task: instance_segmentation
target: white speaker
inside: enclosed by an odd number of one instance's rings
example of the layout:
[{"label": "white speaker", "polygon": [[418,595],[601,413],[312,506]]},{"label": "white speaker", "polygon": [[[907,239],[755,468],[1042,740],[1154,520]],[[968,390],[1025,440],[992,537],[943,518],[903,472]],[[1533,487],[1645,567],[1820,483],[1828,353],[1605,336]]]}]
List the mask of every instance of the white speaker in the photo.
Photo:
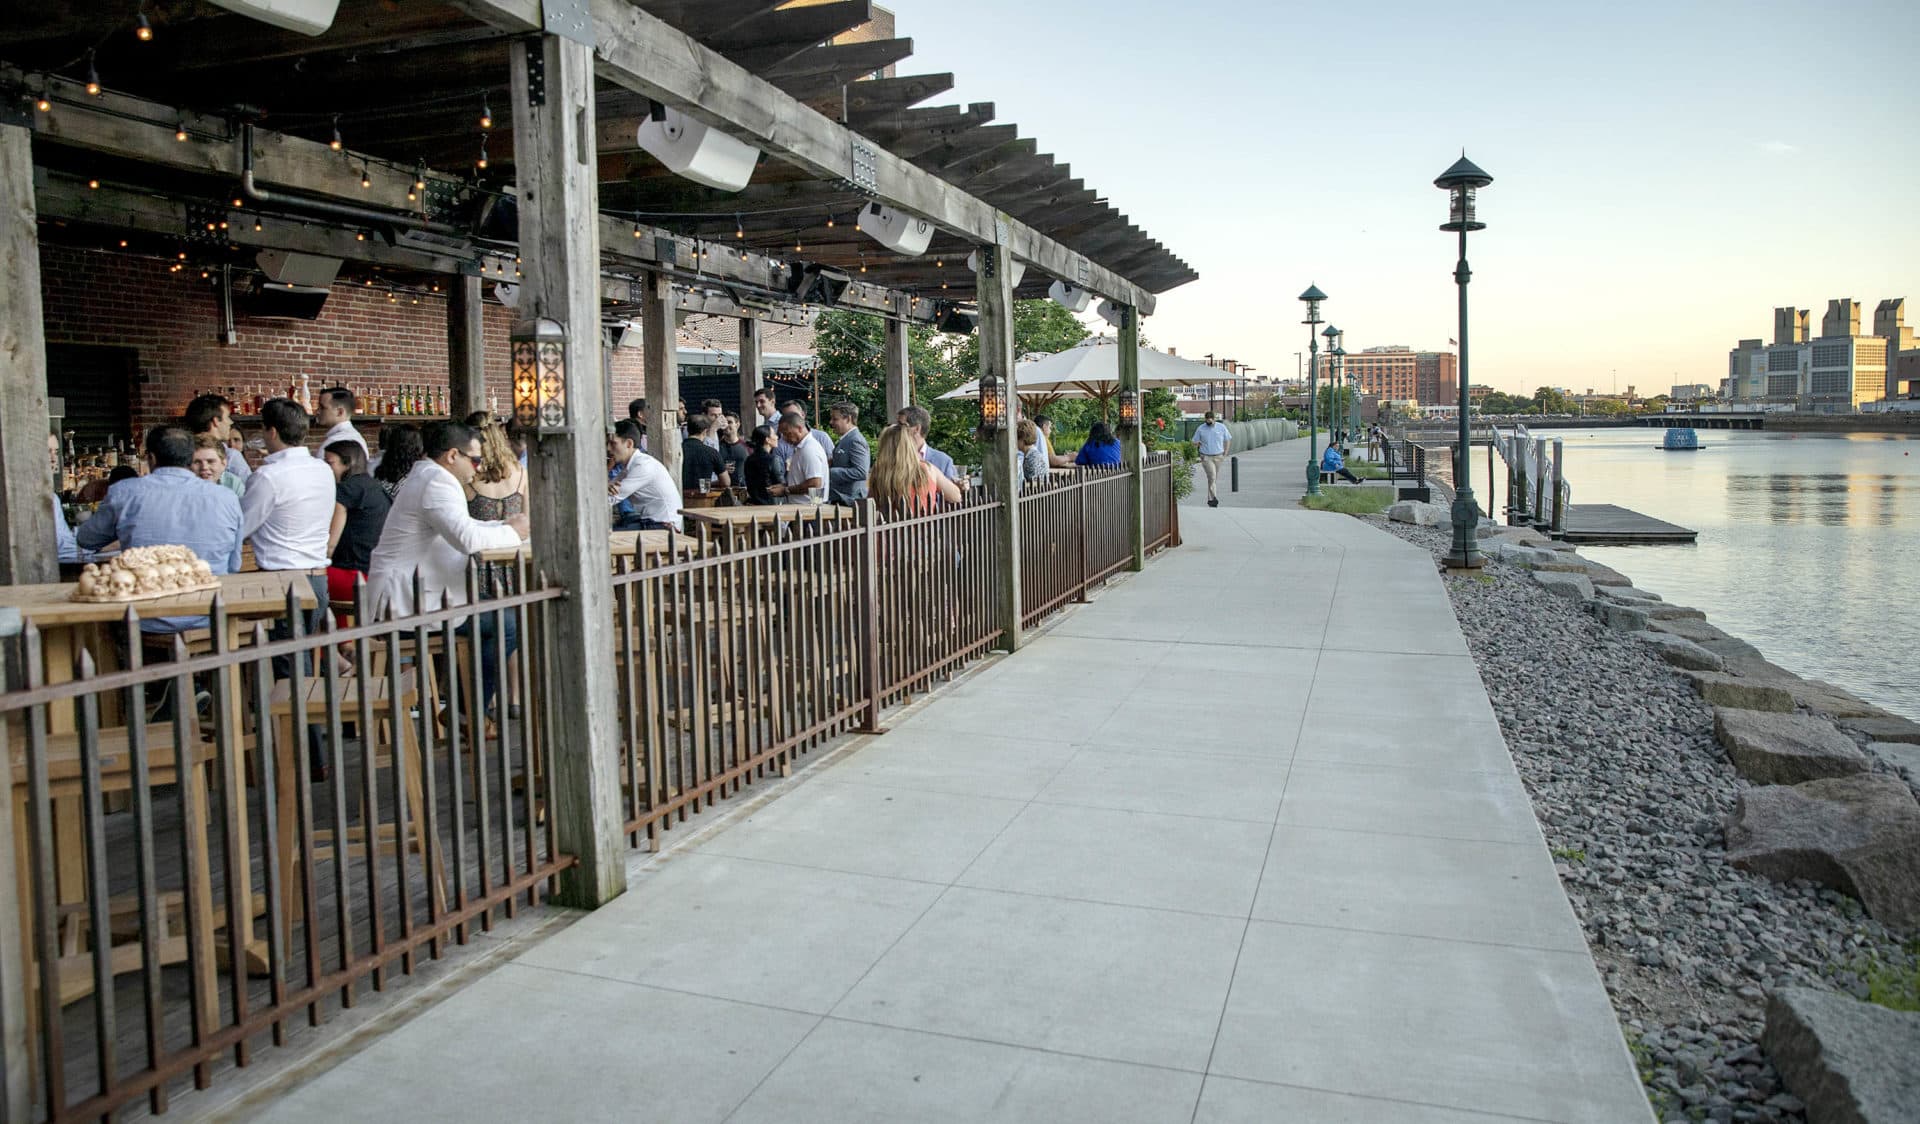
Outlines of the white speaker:
[{"label": "white speaker", "polygon": [[651,117],[642,121],[636,134],[639,146],[677,174],[700,184],[726,191],[739,191],[748,184],[761,153],[758,149],[692,118],[669,106],[658,121]]},{"label": "white speaker", "polygon": [[1056,279],[1049,287],[1049,297],[1055,302],[1070,311],[1076,313],[1084,312],[1090,302],[1091,296],[1089,291]]},{"label": "white speaker", "polygon": [[338,0],[211,0],[218,7],[279,27],[310,36],[320,36],[328,30],[336,14]]},{"label": "white speaker", "polygon": [[[1012,259],[1011,280],[1010,285],[1016,289],[1022,282],[1026,269],[1026,265],[1016,259]],[[977,273],[979,268],[979,253],[977,250],[970,253],[967,262],[968,269]]]},{"label": "white speaker", "polygon": [[1097,314],[1108,323],[1117,328],[1122,326],[1123,317],[1123,307],[1108,299],[1103,299],[1097,307]]},{"label": "white speaker", "polygon": [[871,203],[858,215],[857,224],[859,229],[889,249],[906,256],[918,256],[926,250],[934,231],[933,223],[876,203]]},{"label": "white speaker", "polygon": [[499,282],[494,285],[494,294],[506,308],[517,308],[520,286],[511,283]]}]

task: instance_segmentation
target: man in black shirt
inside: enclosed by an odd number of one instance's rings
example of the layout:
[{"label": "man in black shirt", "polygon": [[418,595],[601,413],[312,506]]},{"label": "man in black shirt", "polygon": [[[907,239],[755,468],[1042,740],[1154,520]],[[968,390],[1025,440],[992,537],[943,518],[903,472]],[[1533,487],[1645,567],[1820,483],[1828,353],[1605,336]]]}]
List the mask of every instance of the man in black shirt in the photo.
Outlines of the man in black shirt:
[{"label": "man in black shirt", "polygon": [[683,440],[682,461],[682,494],[687,495],[700,491],[702,482],[712,477],[721,488],[727,487],[730,482],[728,461],[720,452],[705,442],[713,420],[705,414],[689,415],[689,431]]}]

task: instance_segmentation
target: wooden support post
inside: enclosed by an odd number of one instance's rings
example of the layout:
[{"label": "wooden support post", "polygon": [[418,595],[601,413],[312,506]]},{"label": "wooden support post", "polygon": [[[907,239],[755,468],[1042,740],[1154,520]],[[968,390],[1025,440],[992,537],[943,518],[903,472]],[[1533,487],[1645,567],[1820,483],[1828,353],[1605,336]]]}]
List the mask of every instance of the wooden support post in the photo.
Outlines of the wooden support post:
[{"label": "wooden support post", "polygon": [[995,594],[996,616],[1003,631],[1003,646],[1009,651],[1017,650],[1022,642],[1021,553],[1019,530],[1020,482],[1019,454],[1016,432],[1020,413],[1019,396],[1013,392],[1015,371],[1012,311],[1011,256],[1005,245],[984,244],[979,247],[977,281],[979,320],[979,376],[999,378],[1008,389],[1008,410],[1002,428],[993,435],[983,468],[985,490],[1004,504],[995,521],[994,535],[1001,557]]},{"label": "wooden support post", "polygon": [[751,428],[758,424],[754,410],[754,393],[763,383],[762,361],[764,336],[762,320],[750,317],[739,319],[738,349],[739,353],[739,392],[740,396],[739,415],[746,430],[742,435],[743,439],[751,433]]},{"label": "wooden support post", "polygon": [[52,501],[53,487],[48,448],[49,422],[42,294],[30,134],[26,128],[0,125],[0,276],[7,280],[0,288],[0,388],[4,388],[5,409],[0,409],[0,584],[51,583],[59,579]]},{"label": "wooden support post", "polygon": [[648,409],[648,451],[662,463],[677,486],[681,478],[681,440],[676,419],[680,396],[677,360],[677,326],[675,300],[669,277],[664,273],[649,272],[644,275],[641,298],[645,397]]},{"label": "wooden support post", "polygon": [[1536,527],[1544,527],[1548,525],[1550,518],[1548,487],[1550,472],[1548,453],[1548,439],[1536,438],[1534,443],[1535,491],[1533,510],[1533,522]]},{"label": "wooden support post", "polygon": [[[11,775],[12,754],[8,742],[8,723],[0,723],[0,779],[7,780],[9,797],[0,803],[0,1122],[24,1124],[32,1118],[34,1076],[32,1060],[39,1046],[29,1044],[27,953],[23,938],[22,914],[30,908],[30,890],[14,873],[18,867],[12,786],[25,780]],[[19,685],[21,680],[11,664],[19,647],[23,622],[17,609],[0,609],[0,692]]]},{"label": "wooden support post", "polygon": [[912,403],[912,382],[909,354],[911,326],[900,318],[888,317],[884,319],[884,341],[886,422],[890,424],[898,415],[899,411]]},{"label": "wooden support post", "polygon": [[[1128,474],[1128,534],[1131,556],[1130,569],[1136,572],[1143,570],[1145,563],[1144,489],[1141,436],[1138,430],[1120,435],[1124,463]],[[1120,393],[1131,391],[1140,396],[1139,349],[1139,311],[1131,307],[1123,307],[1118,334],[1118,371]],[[1144,400],[1141,404],[1141,422],[1144,426]]]},{"label": "wooden support post", "polygon": [[[602,381],[593,62],[591,48],[553,35],[537,35],[510,46],[521,255],[525,262],[519,311],[522,316],[550,318],[566,326],[566,389],[573,432],[537,439],[530,459],[534,553],[545,576],[566,586],[569,595],[546,606],[545,682],[541,705],[551,708],[552,810],[559,849],[578,861],[561,875],[557,901],[574,907],[598,907],[626,890],[625,854],[618,768],[618,692],[614,681],[609,509],[605,496],[605,389]],[[541,80],[530,86],[530,67]]]},{"label": "wooden support post", "polygon": [[1565,532],[1566,502],[1564,491],[1564,439],[1553,438],[1551,519],[1550,528],[1552,533],[1556,538]]},{"label": "wooden support post", "polygon": [[447,330],[450,386],[449,402],[451,415],[461,419],[475,411],[489,408],[485,387],[485,346],[483,320],[482,280],[477,272],[456,276],[450,284],[447,311]]}]

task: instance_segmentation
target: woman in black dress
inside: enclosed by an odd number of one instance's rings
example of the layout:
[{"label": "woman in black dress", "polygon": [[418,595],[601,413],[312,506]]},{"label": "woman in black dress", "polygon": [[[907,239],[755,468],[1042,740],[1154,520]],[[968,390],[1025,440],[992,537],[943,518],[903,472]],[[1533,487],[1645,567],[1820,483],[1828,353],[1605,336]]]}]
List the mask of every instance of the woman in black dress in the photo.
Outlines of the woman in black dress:
[{"label": "woman in black dress", "polygon": [[769,426],[760,426],[753,431],[748,443],[750,450],[745,462],[745,481],[750,505],[773,505],[780,502],[769,490],[772,485],[781,482],[780,474],[771,454],[775,443],[774,430]]}]

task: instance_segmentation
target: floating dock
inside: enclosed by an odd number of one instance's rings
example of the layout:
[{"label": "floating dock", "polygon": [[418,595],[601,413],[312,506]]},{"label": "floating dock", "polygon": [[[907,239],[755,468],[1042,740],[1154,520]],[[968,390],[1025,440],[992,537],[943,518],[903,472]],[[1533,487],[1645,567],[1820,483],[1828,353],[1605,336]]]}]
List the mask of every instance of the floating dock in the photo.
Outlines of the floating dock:
[{"label": "floating dock", "polygon": [[1612,504],[1571,504],[1566,511],[1562,540],[1573,544],[1608,545],[1663,544],[1691,544],[1697,540],[1697,531],[1673,524]]}]

